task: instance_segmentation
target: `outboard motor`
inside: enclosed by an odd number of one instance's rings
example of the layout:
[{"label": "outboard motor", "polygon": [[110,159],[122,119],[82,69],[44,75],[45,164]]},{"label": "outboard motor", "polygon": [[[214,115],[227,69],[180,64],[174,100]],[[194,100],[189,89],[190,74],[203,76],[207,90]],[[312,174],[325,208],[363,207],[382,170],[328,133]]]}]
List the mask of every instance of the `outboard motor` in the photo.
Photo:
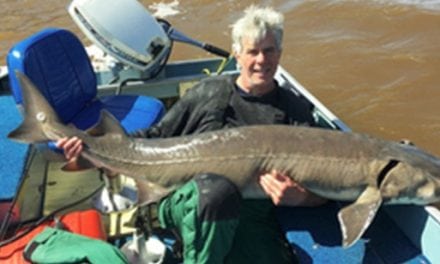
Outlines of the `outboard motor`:
[{"label": "outboard motor", "polygon": [[154,17],[149,14],[142,4],[135,0],[73,0],[67,9],[75,22],[87,37],[98,47],[119,61],[138,70],[143,71],[146,75],[157,70],[168,56],[171,51],[171,41],[163,28]]},{"label": "outboard motor", "polygon": [[144,72],[144,76],[153,76],[158,73],[167,61],[171,52],[173,41],[177,41],[197,47],[216,55],[227,58],[231,55],[223,49],[208,43],[196,40],[188,36],[174,28],[165,20],[161,19],[157,19],[150,14],[141,3],[136,0],[73,0],[68,9],[69,12],[75,22],[84,33],[94,44],[117,60],[136,69]]}]

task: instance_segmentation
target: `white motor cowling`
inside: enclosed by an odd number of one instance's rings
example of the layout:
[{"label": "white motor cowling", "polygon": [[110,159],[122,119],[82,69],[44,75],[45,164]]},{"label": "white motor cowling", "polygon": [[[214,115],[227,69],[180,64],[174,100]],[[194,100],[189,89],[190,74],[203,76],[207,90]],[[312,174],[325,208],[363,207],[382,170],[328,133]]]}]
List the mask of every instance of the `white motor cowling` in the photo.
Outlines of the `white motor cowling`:
[{"label": "white motor cowling", "polygon": [[73,0],[67,9],[75,22],[84,33],[94,44],[113,57],[127,65],[142,71],[149,71],[155,69],[170,52],[171,46],[171,42],[167,34],[163,28],[151,14],[147,11],[143,5],[136,0]]}]

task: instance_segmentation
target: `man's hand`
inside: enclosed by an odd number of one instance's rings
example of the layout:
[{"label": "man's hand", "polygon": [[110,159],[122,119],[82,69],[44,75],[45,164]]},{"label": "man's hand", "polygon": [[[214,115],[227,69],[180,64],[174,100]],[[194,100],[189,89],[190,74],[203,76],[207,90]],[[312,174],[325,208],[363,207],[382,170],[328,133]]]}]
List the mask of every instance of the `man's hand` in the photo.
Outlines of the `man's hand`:
[{"label": "man's hand", "polygon": [[78,157],[83,149],[83,147],[82,140],[76,137],[71,137],[73,138],[64,138],[60,139],[56,142],[56,146],[61,149],[63,149],[65,157],[68,160],[72,160]]},{"label": "man's hand", "polygon": [[265,173],[260,175],[259,182],[264,191],[267,193],[274,203],[275,205],[294,206],[317,206],[322,204],[327,201],[323,198],[319,197],[305,189],[286,175],[280,173],[273,169],[270,173]]},{"label": "man's hand", "polygon": [[[65,157],[68,161],[72,161],[76,159],[79,156],[83,149],[83,144],[82,140],[76,137],[71,137],[73,138],[64,138],[60,139],[56,142],[56,146],[61,149],[63,149]],[[116,177],[118,174],[111,171],[107,169],[103,168],[104,173],[107,177],[112,178]]]}]

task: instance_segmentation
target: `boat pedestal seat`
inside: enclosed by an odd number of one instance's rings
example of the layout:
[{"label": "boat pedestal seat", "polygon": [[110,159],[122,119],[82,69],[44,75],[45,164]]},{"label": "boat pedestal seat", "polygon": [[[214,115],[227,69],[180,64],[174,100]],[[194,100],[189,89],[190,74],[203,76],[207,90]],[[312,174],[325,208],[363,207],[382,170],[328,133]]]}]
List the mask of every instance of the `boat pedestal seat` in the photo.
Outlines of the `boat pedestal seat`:
[{"label": "boat pedestal seat", "polygon": [[120,123],[127,133],[146,128],[158,121],[164,113],[164,107],[161,101],[152,97],[137,95],[111,95],[98,97],[97,79],[86,50],[78,38],[72,33],[64,29],[54,28],[47,28],[23,40],[12,47],[7,56],[9,71],[10,86],[17,105],[22,108],[23,101],[20,84],[14,73],[17,69],[29,77],[54,109],[65,124],[71,123],[83,130],[91,127],[99,120],[100,112],[105,110],[111,113]]}]

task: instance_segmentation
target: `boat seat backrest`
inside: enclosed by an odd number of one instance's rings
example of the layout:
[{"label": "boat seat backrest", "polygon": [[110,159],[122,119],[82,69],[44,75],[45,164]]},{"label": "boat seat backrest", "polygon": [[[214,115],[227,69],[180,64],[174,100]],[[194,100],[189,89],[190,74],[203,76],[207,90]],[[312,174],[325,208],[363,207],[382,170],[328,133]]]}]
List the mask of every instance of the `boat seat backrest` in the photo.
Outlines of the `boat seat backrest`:
[{"label": "boat seat backrest", "polygon": [[[8,65],[9,69],[17,69],[26,74],[35,84],[55,110],[63,121],[67,123],[82,109],[93,101],[97,94],[97,86],[96,77],[89,59],[84,47],[78,38],[72,33],[63,29],[53,28],[49,28],[41,31],[20,42],[12,48],[7,57]],[[22,105],[22,98],[19,84],[15,74],[10,74],[10,84],[16,103]]]}]

